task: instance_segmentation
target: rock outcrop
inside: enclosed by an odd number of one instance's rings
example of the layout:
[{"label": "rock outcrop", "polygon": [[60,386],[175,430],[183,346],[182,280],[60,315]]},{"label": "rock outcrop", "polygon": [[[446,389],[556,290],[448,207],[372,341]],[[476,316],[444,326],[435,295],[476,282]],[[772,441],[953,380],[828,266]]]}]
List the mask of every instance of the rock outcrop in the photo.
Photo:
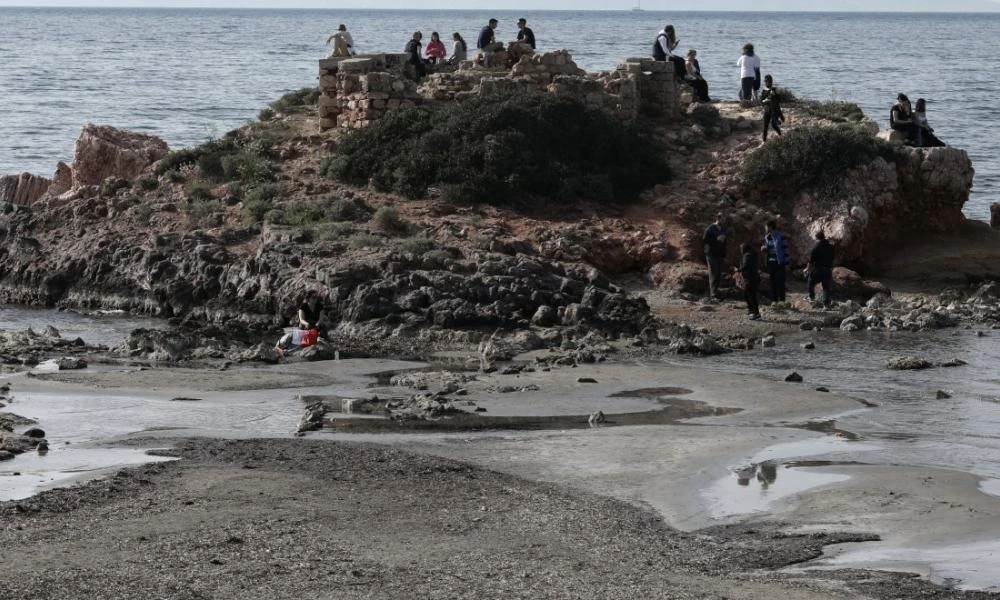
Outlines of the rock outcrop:
[{"label": "rock outcrop", "polygon": [[108,177],[131,179],[135,178],[151,165],[162,158],[169,152],[169,148],[163,140],[155,136],[131,132],[112,127],[87,124],[76,141],[72,173],[73,188],[94,185],[99,185]]},{"label": "rock outcrop", "polygon": [[23,173],[19,175],[9,175],[0,177],[0,203],[8,203],[25,206],[29,206],[45,194],[53,182],[46,178],[28,173]]}]

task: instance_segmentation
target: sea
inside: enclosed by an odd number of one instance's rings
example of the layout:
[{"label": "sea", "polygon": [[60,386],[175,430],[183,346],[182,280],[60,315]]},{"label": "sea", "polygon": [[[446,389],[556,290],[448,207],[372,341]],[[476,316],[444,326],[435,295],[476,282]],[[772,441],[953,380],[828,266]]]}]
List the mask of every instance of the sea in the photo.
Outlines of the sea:
[{"label": "sea", "polygon": [[74,140],[84,122],[107,124],[162,136],[173,148],[197,144],[241,125],[284,92],[316,84],[317,60],[326,54],[325,41],[341,22],[349,27],[359,52],[401,51],[413,31],[439,32],[446,41],[457,31],[472,45],[488,17],[499,19],[498,39],[514,39],[517,17],[527,17],[542,50],[567,48],[581,67],[591,70],[612,70],[624,57],[649,55],[656,32],[669,22],[676,27],[682,49],[696,48],[713,98],[735,100],[740,77],[735,63],[745,42],[754,43],[765,73],[773,74],[778,85],[805,97],[854,101],[884,128],[897,93],[928,100],[928,117],[939,138],[968,151],[976,167],[973,195],[965,210],[971,218],[988,219],[990,203],[1000,201],[1000,165],[992,125],[1000,92],[1000,64],[994,57],[995,36],[1000,29],[1000,14],[669,12],[394,10],[271,10],[0,7],[0,174],[28,172],[51,175],[57,162],[71,160]]}]

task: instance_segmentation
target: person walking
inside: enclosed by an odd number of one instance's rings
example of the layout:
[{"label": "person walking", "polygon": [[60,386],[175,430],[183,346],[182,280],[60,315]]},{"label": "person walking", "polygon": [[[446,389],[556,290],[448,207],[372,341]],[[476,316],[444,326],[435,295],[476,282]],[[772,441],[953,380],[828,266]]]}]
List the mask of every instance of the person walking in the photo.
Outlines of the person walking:
[{"label": "person walking", "polygon": [[832,274],[834,259],[834,247],[827,240],[824,232],[820,230],[815,236],[817,242],[811,251],[809,261],[805,270],[807,277],[807,297],[810,303],[815,303],[815,286],[818,284],[822,286],[822,302],[824,309],[831,309]]},{"label": "person walking", "polygon": [[760,58],[755,53],[753,44],[748,43],[743,46],[743,52],[736,64],[740,68],[741,84],[741,89],[739,95],[740,100],[744,102],[756,101],[756,94],[755,89],[759,88],[759,76],[761,65]]},{"label": "person walking", "polygon": [[758,297],[760,278],[758,268],[758,256],[752,244],[748,243],[743,243],[740,248],[741,252],[741,263],[739,268],[739,272],[742,276],[744,284],[744,295],[747,305],[748,312],[750,320],[761,320]]},{"label": "person walking", "polygon": [[724,214],[718,213],[714,222],[705,230],[703,237],[704,250],[709,273],[709,299],[719,299],[718,289],[727,253],[727,232],[724,225]]},{"label": "person walking", "polygon": [[771,75],[764,76],[764,87],[760,94],[760,98],[764,110],[763,121],[763,142],[767,141],[768,132],[769,128],[773,129],[780,137],[782,133],[780,126],[784,118],[780,104],[780,95],[777,89],[773,85],[773,79]]},{"label": "person walking", "polygon": [[769,220],[765,226],[766,234],[764,238],[764,245],[761,250],[766,253],[767,268],[770,280],[770,293],[772,302],[786,302],[786,272],[789,261],[788,244],[787,240],[777,227],[777,221]]}]

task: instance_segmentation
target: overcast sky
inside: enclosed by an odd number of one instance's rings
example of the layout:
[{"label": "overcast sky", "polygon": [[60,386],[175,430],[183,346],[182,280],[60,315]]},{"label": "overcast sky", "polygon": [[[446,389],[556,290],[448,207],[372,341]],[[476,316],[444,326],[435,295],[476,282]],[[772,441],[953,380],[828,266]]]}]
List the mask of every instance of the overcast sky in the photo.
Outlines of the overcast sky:
[{"label": "overcast sky", "polygon": [[[358,8],[521,9],[546,10],[627,10],[635,6],[637,0],[547,0],[543,1],[521,0],[464,0],[460,3],[449,0],[426,0],[419,2],[400,0],[339,0],[335,2],[313,0],[75,0],[0,0],[0,6],[115,6],[227,8],[315,8],[332,9]],[[747,10],[768,11],[777,10],[794,11],[798,10],[821,11],[941,11],[956,12],[979,11],[1000,11],[1000,0],[834,0],[709,0],[699,0],[683,6],[698,10]],[[648,10],[677,10],[679,2],[667,0],[643,0],[642,7]]]}]

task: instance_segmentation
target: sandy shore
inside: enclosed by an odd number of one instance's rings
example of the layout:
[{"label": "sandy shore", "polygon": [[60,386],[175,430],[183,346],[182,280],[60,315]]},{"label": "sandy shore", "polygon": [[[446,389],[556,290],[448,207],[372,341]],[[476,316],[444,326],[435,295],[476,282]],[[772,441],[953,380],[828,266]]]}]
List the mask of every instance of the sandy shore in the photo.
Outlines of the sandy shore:
[{"label": "sandy shore", "polygon": [[[291,437],[303,406],[296,394],[376,394],[369,374],[418,367],[393,361],[343,361],[214,372],[163,369],[122,369],[51,375],[14,381],[20,397],[12,408],[40,418],[52,438],[75,422],[58,408],[70,404],[77,423],[87,421],[80,409],[101,405],[112,416],[123,399],[142,399],[148,411],[123,424],[111,437],[117,447],[181,445],[179,461],[141,467],[121,476],[0,506],[17,523],[5,529],[0,597],[232,598],[409,597],[408,589],[427,597],[732,598],[959,597],[957,592],[934,591],[925,581],[888,574],[859,576],[850,571],[778,571],[824,555],[813,568],[880,567],[932,574],[932,562],[920,549],[960,547],[996,539],[1000,499],[980,492],[977,478],[959,473],[902,467],[843,464],[843,457],[865,444],[836,429],[835,416],[865,408],[857,400],[815,391],[811,386],[653,363],[607,364],[506,376],[493,375],[468,383],[469,397],[492,416],[531,414],[585,420],[590,411],[603,410],[611,425],[597,428],[565,427],[527,431],[371,434],[315,433],[308,440],[179,441],[192,435],[211,438]],[[622,393],[669,388],[669,397],[725,409],[728,415],[615,427],[615,414],[661,411],[665,400],[654,394]],[[774,469],[741,485],[730,468],[763,463]],[[86,552],[91,543],[115,549],[99,559]],[[877,536],[884,541],[822,548],[830,542],[870,540]],[[503,386],[529,389],[513,393],[498,391]],[[199,398],[198,402],[170,402],[175,397]],[[73,441],[80,448],[106,445]],[[110,582],[100,594],[94,581]]]}]

